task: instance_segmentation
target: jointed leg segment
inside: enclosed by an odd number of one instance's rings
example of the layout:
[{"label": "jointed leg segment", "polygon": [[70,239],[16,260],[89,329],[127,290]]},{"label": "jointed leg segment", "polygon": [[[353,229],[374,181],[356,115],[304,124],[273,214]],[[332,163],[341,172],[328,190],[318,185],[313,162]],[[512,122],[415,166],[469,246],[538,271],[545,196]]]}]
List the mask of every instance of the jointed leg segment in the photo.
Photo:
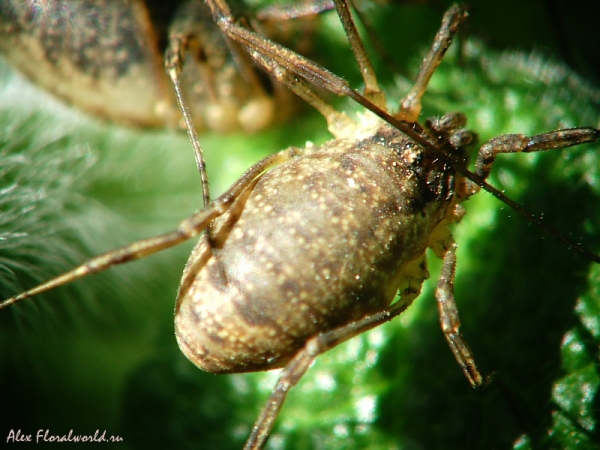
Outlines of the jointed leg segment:
[{"label": "jointed leg segment", "polygon": [[564,148],[585,143],[592,142],[600,138],[600,130],[589,128],[573,128],[553,131],[536,135],[530,137],[522,134],[514,134],[502,135],[492,139],[486,143],[480,148],[476,164],[476,174],[484,179],[487,178],[497,155],[502,153],[533,152]]},{"label": "jointed leg segment", "polygon": [[436,297],[438,304],[439,315],[441,327],[445,337],[457,361],[462,369],[470,384],[475,388],[480,387],[484,384],[485,380],[480,373],[475,363],[474,358],[465,340],[460,333],[460,320],[454,297],[453,287],[456,267],[456,244],[453,242],[444,255],[443,265],[436,291]]},{"label": "jointed leg segment", "polygon": [[289,390],[297,384],[317,357],[342,343],[356,336],[391,320],[403,312],[420,293],[421,286],[423,279],[420,279],[418,285],[411,283],[402,294],[401,299],[388,308],[380,312],[367,316],[360,320],[316,336],[307,340],[304,346],[284,368],[269,399],[263,409],[253,428],[252,432],[245,445],[243,450],[262,449],[270,434],[275,421]]},{"label": "jointed leg segment", "polygon": [[180,78],[183,66],[184,54],[192,38],[189,36],[171,36],[165,56],[165,68],[173,84],[175,90],[177,102],[181,110],[185,125],[187,131],[194,150],[195,159],[199,171],[203,196],[203,206],[206,207],[210,204],[210,195],[208,179],[206,172],[206,167],[203,155],[197,135],[189,109],[183,98]]},{"label": "jointed leg segment", "polygon": [[180,223],[177,230],[153,237],[140,240],[128,245],[93,258],[87,261],[74,269],[44,283],[10,298],[0,302],[0,309],[35,295],[45,292],[83,277],[101,272],[113,266],[142,258],[174,246],[197,235],[209,225],[212,220],[226,212],[243,191],[249,187],[253,181],[265,171],[294,157],[302,155],[302,150],[294,147],[289,148],[269,156],[260,161],[249,169],[235,182],[231,188],[214,201],[207,207],[197,212]]},{"label": "jointed leg segment", "polygon": [[351,15],[348,2],[339,0],[335,2],[336,9],[344,27],[349,42],[351,46],[365,83],[364,96],[371,100],[375,104],[385,110],[385,96],[379,87],[375,73],[371,62],[368,56],[362,41],[359,36],[357,29]]},{"label": "jointed leg segment", "polygon": [[433,74],[441,62],[460,26],[467,19],[467,13],[463,6],[459,5],[454,5],[445,13],[440,30],[436,35],[433,43],[421,66],[418,76],[411,90],[400,102],[400,110],[396,117],[410,123],[416,122],[419,116],[421,109],[421,99]]},{"label": "jointed leg segment", "polygon": [[353,91],[345,80],[310,60],[275,42],[269,40],[236,23],[235,19],[226,3],[222,0],[207,0],[207,4],[211,9],[216,22],[226,36],[246,48],[250,49],[250,55],[260,54],[274,60],[278,64],[299,75],[311,82],[315,82],[336,94],[342,96],[346,95],[350,96]]}]

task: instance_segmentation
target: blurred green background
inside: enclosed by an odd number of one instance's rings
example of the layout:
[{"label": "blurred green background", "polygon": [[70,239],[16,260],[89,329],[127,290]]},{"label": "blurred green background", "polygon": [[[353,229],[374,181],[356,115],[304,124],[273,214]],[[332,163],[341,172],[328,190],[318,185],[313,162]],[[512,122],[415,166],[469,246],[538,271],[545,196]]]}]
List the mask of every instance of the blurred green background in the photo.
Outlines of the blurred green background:
[{"label": "blurred green background", "polygon": [[[496,372],[495,380],[485,391],[473,392],[454,361],[439,329],[433,289],[439,263],[431,258],[431,278],[421,298],[401,317],[322,356],[288,397],[268,448],[363,449],[600,448],[599,417],[600,270],[593,263],[564,247],[484,192],[466,203],[468,214],[454,230],[459,247],[456,295],[465,334],[483,373]],[[97,429],[124,438],[115,448],[240,448],[276,379],[276,373],[215,376],[199,371],[178,352],[173,334],[172,313],[179,278],[193,242],[140,261],[116,268],[0,311],[0,442],[5,442],[10,429],[35,436],[41,428],[53,435],[94,433]],[[169,229],[201,206],[199,183],[187,136],[173,131],[128,129],[86,117],[40,92],[4,65],[0,65],[0,292],[3,298],[72,267],[87,257]],[[535,133],[579,125],[600,126],[600,91],[592,85],[598,81],[598,32],[593,23],[594,11],[567,2],[473,2],[467,33],[439,69],[425,98],[425,116],[463,110],[482,141],[507,132]],[[562,152],[501,157],[491,182],[561,231],[597,253],[600,249],[600,145],[589,145]],[[375,3],[359,3],[386,54],[375,62],[391,100],[401,98],[440,22],[448,2]],[[220,193],[258,158],[286,147],[329,138],[322,118],[308,110],[285,125],[257,135],[202,135],[214,195]],[[361,83],[333,13],[323,16],[315,40],[315,57],[357,85]],[[560,20],[553,19],[552,10],[558,7]],[[352,109],[350,102],[334,100]]]}]

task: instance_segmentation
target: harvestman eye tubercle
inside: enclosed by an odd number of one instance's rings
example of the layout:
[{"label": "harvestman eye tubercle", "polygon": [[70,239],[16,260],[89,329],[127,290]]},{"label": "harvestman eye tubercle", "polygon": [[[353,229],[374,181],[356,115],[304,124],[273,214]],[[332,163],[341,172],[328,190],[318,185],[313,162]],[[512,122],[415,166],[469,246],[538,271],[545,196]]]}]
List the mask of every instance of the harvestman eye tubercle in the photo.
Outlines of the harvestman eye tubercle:
[{"label": "harvestman eye tubercle", "polygon": [[[456,246],[448,225],[459,222],[464,213],[460,203],[483,187],[559,238],[556,233],[485,182],[498,153],[531,152],[561,148],[598,140],[600,131],[592,128],[562,129],[534,136],[502,135],[481,146],[473,174],[465,168],[469,147],[476,136],[466,129],[466,117],[456,112],[418,124],[422,97],[430,79],[467,13],[458,5],[448,10],[411,92],[401,101],[398,113],[387,113],[385,101],[344,1],[335,3],[367,85],[362,95],[351,89],[345,81],[314,63],[238,25],[222,0],[209,0],[209,5],[223,33],[246,49],[255,60],[324,115],[334,139],[318,147],[288,148],[255,164],[225,193],[211,202],[204,182],[206,207],[181,223],[176,231],[140,241],[92,259],[73,270],[1,303],[2,307],[120,263],[138,259],[199,235],[199,240],[185,268],[177,298],[175,320],[177,341],[183,353],[201,369],[215,373],[247,372],[283,368],[278,381],[246,444],[246,449],[264,446],[289,389],[297,383],[318,355],[355,336],[388,321],[403,312],[420,293],[423,281],[428,277],[425,252],[429,247],[444,261],[436,293],[442,329],[454,355],[471,385],[480,388],[485,382],[462,335],[453,292]],[[356,123],[326,104],[305,82],[314,82],[340,95],[348,95],[369,110]],[[199,145],[187,120],[201,172],[204,166]],[[169,72],[177,87],[178,55],[173,54]],[[599,257],[570,242],[573,247],[598,263]],[[186,120],[190,116],[182,105]]]}]

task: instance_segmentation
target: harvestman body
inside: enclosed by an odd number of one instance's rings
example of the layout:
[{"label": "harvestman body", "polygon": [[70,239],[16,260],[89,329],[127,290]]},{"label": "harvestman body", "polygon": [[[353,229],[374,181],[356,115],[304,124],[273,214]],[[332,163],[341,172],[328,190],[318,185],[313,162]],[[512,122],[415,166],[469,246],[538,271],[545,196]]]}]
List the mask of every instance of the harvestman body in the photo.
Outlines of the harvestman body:
[{"label": "harvestman body", "polygon": [[[299,381],[316,356],[346,340],[397,316],[419,295],[423,281],[428,277],[424,250],[431,248],[444,261],[436,294],[443,333],[473,388],[485,383],[460,332],[453,292],[456,246],[448,226],[461,220],[463,212],[460,203],[482,187],[504,200],[504,196],[484,182],[498,153],[527,152],[565,147],[599,139],[600,131],[589,128],[559,130],[531,137],[520,135],[499,136],[481,147],[474,174],[463,167],[474,135],[464,129],[466,118],[458,112],[417,125],[421,99],[430,78],[467,13],[461,6],[454,6],[447,12],[413,89],[402,101],[400,111],[390,116],[384,108],[385,102],[344,1],[336,5],[366,82],[364,97],[350,88],[345,81],[300,56],[237,25],[222,0],[207,1],[224,33],[243,47],[274,76],[323,113],[335,138],[320,147],[290,148],[269,157],[254,165],[223,195],[211,202],[205,182],[205,208],[180,224],[178,230],[138,242],[100,256],[63,275],[3,302],[2,307],[116,264],[144,257],[200,234],[200,239],[186,265],[178,294],[175,317],[177,339],[183,353],[200,368],[215,373],[247,372],[283,367],[280,377],[246,444],[246,449],[264,446],[289,389]],[[304,81],[317,82],[336,93],[350,96],[371,110],[354,122],[322,101]],[[176,52],[171,54],[170,74],[178,88],[179,61]],[[190,124],[189,128],[201,173],[204,166],[199,146]],[[598,262],[600,257],[576,248]],[[401,299],[391,304],[399,291]],[[190,119],[183,105],[184,117]]]}]

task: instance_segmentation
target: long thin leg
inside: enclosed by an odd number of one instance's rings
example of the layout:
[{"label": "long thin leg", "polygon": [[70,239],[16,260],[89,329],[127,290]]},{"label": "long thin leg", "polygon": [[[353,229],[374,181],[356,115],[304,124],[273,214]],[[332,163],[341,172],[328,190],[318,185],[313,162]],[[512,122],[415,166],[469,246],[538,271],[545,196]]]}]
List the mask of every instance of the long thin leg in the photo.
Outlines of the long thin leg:
[{"label": "long thin leg", "polygon": [[208,0],[207,2],[211,8],[216,21],[226,35],[235,41],[247,47],[251,56],[257,63],[262,65],[279,81],[322,113],[328,122],[330,131],[337,137],[344,135],[344,130],[353,125],[344,114],[340,114],[324,101],[302,80],[291,74],[296,74],[311,82],[319,82],[327,87],[330,91],[339,95],[346,95],[355,99],[371,109],[382,110],[385,106],[385,98],[379,87],[372,67],[350,14],[347,3],[342,0],[336,0],[336,6],[340,13],[344,27],[351,43],[364,78],[366,99],[351,88],[345,80],[302,56],[235,23],[227,4],[220,0]]},{"label": "long thin leg", "polygon": [[375,104],[385,109],[385,97],[378,84],[374,69],[363,44],[351,15],[347,0],[335,0],[336,9],[344,28],[356,60],[359,66],[365,85],[363,94]]},{"label": "long thin leg", "polygon": [[[435,149],[434,145],[430,142],[418,131],[421,127],[413,124],[409,125],[404,122],[405,118],[392,116],[383,108],[351,88],[347,81],[314,62],[236,23],[231,11],[224,0],[205,0],[211,10],[216,23],[225,35],[246,48],[252,58],[262,64],[259,59],[268,60],[303,78],[310,83],[317,85],[336,95],[349,97],[401,131],[425,147]],[[450,12],[454,11],[454,15],[446,13],[446,33],[438,33],[437,42],[431,49],[438,49],[434,53],[437,57],[428,57],[430,69],[421,71],[428,75],[420,78],[428,80],[437,66],[458,26],[462,20],[466,17],[466,13],[458,7],[452,7]],[[421,91],[425,89],[426,81],[422,85]],[[420,106],[420,94],[417,102]]]},{"label": "long thin leg", "polygon": [[[313,83],[317,84],[322,87],[337,95],[351,97],[363,104],[364,97],[360,95],[350,87],[347,81],[307,58],[242,26],[238,25],[228,6],[224,0],[207,0],[217,24],[226,36],[245,47],[254,59],[259,54],[276,62],[281,66]],[[347,4],[342,0],[336,0],[336,5],[341,16],[346,32],[350,39],[366,85],[366,93],[370,103],[382,109],[383,105],[382,94],[377,84],[374,73],[350,15]]]},{"label": "long thin leg", "polygon": [[263,64],[261,60],[271,61],[270,66],[278,65],[311,83],[321,87],[336,95],[349,97],[387,122],[391,124],[423,146],[430,148],[435,148],[419,131],[419,125],[409,125],[388,113],[385,109],[380,107],[364,96],[350,87],[347,81],[314,62],[284,47],[237,24],[229,8],[224,0],[205,0],[211,9],[216,23],[225,35],[246,48],[252,58],[256,60],[259,64]]},{"label": "long thin leg", "polygon": [[484,179],[487,178],[497,155],[502,153],[533,152],[558,149],[590,142],[600,139],[600,130],[589,128],[574,128],[570,129],[563,129],[532,136],[531,137],[521,134],[514,134],[502,135],[492,139],[483,145],[479,151],[476,163],[476,174]]},{"label": "long thin leg", "polygon": [[174,86],[177,102],[182,112],[186,129],[193,147],[197,166],[200,175],[203,198],[203,206],[206,207],[210,204],[210,196],[208,178],[206,172],[206,166],[202,151],[190,112],[183,98],[180,79],[184,59],[183,55],[189,45],[191,36],[170,36],[168,47],[165,54],[165,68]]},{"label": "long thin leg", "polygon": [[310,105],[319,111],[327,121],[329,131],[336,137],[345,137],[349,135],[349,129],[355,128],[355,123],[345,114],[339,112],[328,103],[323,100],[308,84],[304,79],[298,77],[277,63],[277,62],[262,55],[254,55],[256,62],[260,64],[268,70],[275,79],[297,95]]},{"label": "long thin leg", "polygon": [[444,15],[441,27],[435,36],[434,41],[428,53],[423,61],[416,81],[408,94],[400,101],[400,109],[396,117],[407,122],[412,123],[417,122],[421,109],[421,99],[433,74],[441,62],[460,26],[466,19],[468,14],[462,5],[455,4]]},{"label": "long thin leg", "polygon": [[244,447],[245,450],[260,449],[264,446],[270,434],[278,414],[290,389],[297,384],[313,362],[317,356],[358,335],[391,320],[403,312],[420,294],[422,283],[428,276],[424,261],[420,259],[407,268],[407,284],[402,290],[400,300],[381,312],[370,315],[360,320],[316,336],[308,340],[305,345],[287,365],[282,371],[272,393],[255,424],[251,433]]},{"label": "long thin leg", "polygon": [[481,387],[486,381],[480,373],[475,363],[473,355],[459,330],[460,326],[460,320],[454,297],[453,285],[454,281],[456,264],[456,245],[453,241],[452,244],[448,247],[444,256],[443,265],[436,291],[441,328],[455,358],[462,369],[470,384],[475,388]]},{"label": "long thin leg", "polygon": [[558,149],[595,141],[600,139],[600,130],[591,128],[573,128],[569,129],[557,130],[529,137],[521,134],[511,134],[498,136],[484,144],[479,151],[475,169],[476,175],[469,176],[469,172],[461,172],[474,183],[480,186],[527,219],[544,230],[549,234],[569,247],[577,251],[592,261],[600,264],[600,256],[591,252],[578,243],[570,239],[546,223],[537,215],[533,214],[508,197],[501,191],[485,182],[492,168],[494,162],[498,154],[507,153],[543,151],[547,150]]},{"label": "long thin leg", "polygon": [[249,169],[233,184],[231,188],[214,201],[207,207],[197,212],[180,223],[177,230],[162,234],[158,236],[140,240],[126,246],[113,250],[91,259],[70,271],[10,298],[0,302],[0,309],[25,299],[71,282],[77,279],[103,271],[113,266],[142,258],[174,246],[197,235],[209,225],[212,220],[226,212],[243,191],[247,189],[255,179],[272,166],[280,164],[303,153],[301,149],[291,147],[263,159]]},{"label": "long thin leg", "polygon": [[388,309],[327,333],[316,336],[308,340],[304,346],[282,371],[273,392],[267,402],[255,424],[251,434],[244,447],[245,450],[256,449],[261,449],[267,441],[278,414],[290,389],[297,384],[313,362],[317,356],[333,348],[349,339],[386,322],[401,314],[409,305],[403,302],[399,307],[395,308],[396,304]]},{"label": "long thin leg", "polygon": [[358,93],[352,89],[344,79],[336,75],[309,59],[304,57],[281,45],[267,39],[237,24],[230,10],[224,0],[206,0],[212,12],[216,22],[226,36],[239,43],[247,49],[253,58],[258,54],[273,60],[281,66],[313,83],[317,84],[337,95],[355,98]]}]

